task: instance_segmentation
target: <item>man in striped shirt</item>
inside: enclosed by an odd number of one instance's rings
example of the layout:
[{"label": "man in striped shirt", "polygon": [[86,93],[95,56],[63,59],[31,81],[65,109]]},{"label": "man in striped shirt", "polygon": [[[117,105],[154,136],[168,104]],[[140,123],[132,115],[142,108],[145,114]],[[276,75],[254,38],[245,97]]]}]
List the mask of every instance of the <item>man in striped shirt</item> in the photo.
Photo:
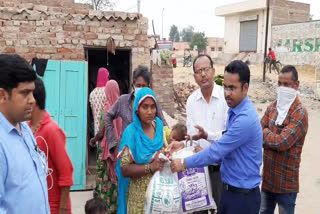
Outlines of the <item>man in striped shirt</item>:
[{"label": "man in striped shirt", "polygon": [[277,101],[273,102],[267,109],[261,121],[264,141],[263,173],[260,214],[273,214],[276,204],[278,204],[280,214],[294,214],[296,197],[299,190],[299,171],[302,149],[308,128],[308,114],[306,109],[301,103],[297,95],[297,91],[299,86],[298,75],[297,71],[294,66],[287,65],[281,70],[278,78]]}]

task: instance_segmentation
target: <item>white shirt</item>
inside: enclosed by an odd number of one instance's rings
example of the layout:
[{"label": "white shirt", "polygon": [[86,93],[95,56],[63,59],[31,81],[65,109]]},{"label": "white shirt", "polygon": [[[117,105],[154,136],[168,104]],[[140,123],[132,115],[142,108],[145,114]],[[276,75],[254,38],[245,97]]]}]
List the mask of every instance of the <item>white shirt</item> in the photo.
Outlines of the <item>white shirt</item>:
[{"label": "white shirt", "polygon": [[224,91],[223,87],[216,84],[214,86],[209,104],[202,95],[201,89],[198,89],[192,93],[189,97],[187,101],[186,109],[187,115],[187,127],[188,135],[194,135],[198,133],[198,130],[193,126],[198,125],[204,128],[204,129],[208,134],[208,140],[201,139],[194,143],[204,148],[210,147],[211,143],[209,142],[214,142],[220,139],[223,131],[225,131],[228,114],[228,107],[224,95]]}]

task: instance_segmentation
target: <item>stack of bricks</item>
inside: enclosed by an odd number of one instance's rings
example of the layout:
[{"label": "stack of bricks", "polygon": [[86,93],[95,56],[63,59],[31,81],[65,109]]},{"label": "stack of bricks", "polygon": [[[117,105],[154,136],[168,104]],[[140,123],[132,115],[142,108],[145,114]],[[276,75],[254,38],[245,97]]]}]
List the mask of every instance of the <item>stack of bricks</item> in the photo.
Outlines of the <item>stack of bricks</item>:
[{"label": "stack of bricks", "polygon": [[152,73],[152,89],[153,89],[162,108],[165,112],[171,116],[173,116],[174,112],[174,105],[175,105],[174,101],[173,80],[173,69],[171,65],[163,65],[159,66],[153,64],[151,69]]},{"label": "stack of bricks", "polygon": [[150,66],[150,52],[147,33],[148,27],[148,20],[140,14],[119,12],[109,12],[95,11],[82,7],[54,7],[34,4],[30,3],[22,4],[17,4],[13,1],[6,1],[0,0],[0,53],[17,53],[30,61],[34,57],[57,60],[76,60],[81,61],[85,60],[85,52],[84,47],[106,47],[107,39],[111,36],[115,41],[116,48],[128,49],[132,51],[132,67],[133,69],[140,64]]}]

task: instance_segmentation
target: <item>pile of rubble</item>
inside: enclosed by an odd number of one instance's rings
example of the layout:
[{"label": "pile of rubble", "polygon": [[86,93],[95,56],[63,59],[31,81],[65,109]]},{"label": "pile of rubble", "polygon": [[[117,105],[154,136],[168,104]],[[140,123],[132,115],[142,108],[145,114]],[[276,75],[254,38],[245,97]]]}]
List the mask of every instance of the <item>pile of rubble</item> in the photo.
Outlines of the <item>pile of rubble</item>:
[{"label": "pile of rubble", "polygon": [[198,86],[190,84],[191,83],[181,82],[180,83],[174,84],[175,98],[175,102],[179,104],[180,105],[185,105],[188,98],[191,94],[193,92],[198,88]]}]

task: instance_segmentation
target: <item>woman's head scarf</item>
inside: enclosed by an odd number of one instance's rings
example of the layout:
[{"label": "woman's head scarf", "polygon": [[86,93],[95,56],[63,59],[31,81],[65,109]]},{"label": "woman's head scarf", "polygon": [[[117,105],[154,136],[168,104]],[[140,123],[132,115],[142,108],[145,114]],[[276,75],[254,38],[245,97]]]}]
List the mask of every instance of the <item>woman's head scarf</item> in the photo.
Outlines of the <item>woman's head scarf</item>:
[{"label": "woman's head scarf", "polygon": [[163,138],[163,124],[161,120],[157,117],[155,117],[156,127],[155,136],[152,141],[143,131],[142,127],[141,122],[137,113],[138,109],[145,99],[151,98],[157,103],[156,97],[153,91],[149,88],[143,88],[137,93],[134,101],[133,114],[133,121],[125,130],[123,134],[121,139],[118,157],[119,159],[116,167],[116,171],[118,178],[118,213],[127,213],[126,201],[127,201],[126,197],[128,184],[130,179],[123,177],[120,165],[120,157],[124,154],[125,149],[129,149],[129,153],[135,164],[149,164],[163,146],[164,145]]},{"label": "woman's head scarf", "polygon": [[[107,161],[107,168],[109,177],[114,181],[116,181],[116,177],[115,168],[117,157],[117,149],[114,153],[110,153],[106,136],[106,131],[101,142],[101,150],[102,148],[101,160],[103,160]],[[106,104],[104,110],[104,121],[107,114],[107,113],[114,103],[116,102],[120,95],[120,92],[118,84],[115,80],[109,80],[105,87],[106,100]],[[115,134],[118,140],[119,138],[120,140],[120,134],[122,126],[122,118],[118,118],[113,121]]]},{"label": "woman's head scarf", "polygon": [[101,68],[98,70],[97,83],[96,87],[105,87],[105,86],[109,79],[109,71],[105,68]]}]

